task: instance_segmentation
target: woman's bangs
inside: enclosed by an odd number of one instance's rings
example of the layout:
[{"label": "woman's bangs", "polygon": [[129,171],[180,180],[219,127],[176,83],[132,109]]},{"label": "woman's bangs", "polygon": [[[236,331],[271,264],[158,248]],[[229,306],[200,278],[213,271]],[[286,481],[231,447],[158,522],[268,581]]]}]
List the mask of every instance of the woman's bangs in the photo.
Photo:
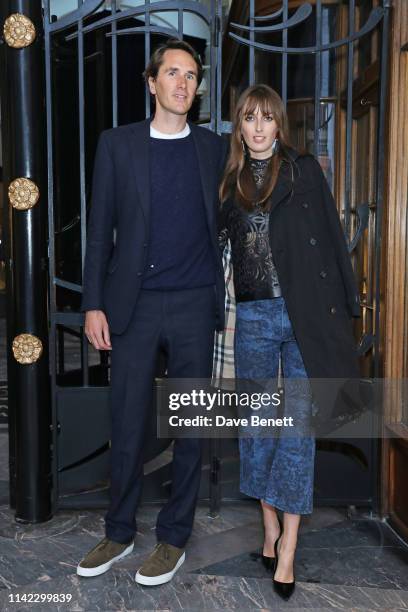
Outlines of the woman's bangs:
[{"label": "woman's bangs", "polygon": [[271,100],[267,96],[263,95],[250,95],[247,100],[243,110],[243,116],[254,114],[258,108],[259,108],[264,116],[269,115],[274,115],[273,106]]}]

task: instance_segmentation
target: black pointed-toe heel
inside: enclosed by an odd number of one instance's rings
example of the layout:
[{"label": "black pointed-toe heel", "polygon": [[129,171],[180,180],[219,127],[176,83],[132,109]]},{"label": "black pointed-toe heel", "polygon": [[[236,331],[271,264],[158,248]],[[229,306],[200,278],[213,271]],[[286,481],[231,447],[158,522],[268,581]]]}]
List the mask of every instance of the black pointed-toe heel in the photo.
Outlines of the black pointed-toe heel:
[{"label": "black pointed-toe heel", "polygon": [[293,593],[295,589],[295,579],[293,582],[289,583],[285,583],[277,581],[273,578],[273,584],[275,592],[279,595],[282,599],[287,600],[290,598]]},{"label": "black pointed-toe heel", "polygon": [[274,571],[275,563],[275,557],[269,557],[262,554],[261,557],[262,563],[268,572],[272,572]]},{"label": "black pointed-toe heel", "polygon": [[[273,578],[273,586],[275,591],[282,599],[287,600],[290,598],[294,591],[295,587],[295,579],[293,582],[287,583],[282,582],[278,581]],[[278,564],[278,549],[277,551],[278,542],[281,535],[275,543],[274,552],[275,550],[275,557],[274,574]]]},{"label": "black pointed-toe heel", "polygon": [[[266,556],[262,554],[261,557],[262,563],[267,570],[271,572],[275,572],[275,557],[272,557]],[[278,515],[277,515],[280,531],[277,540],[278,541],[282,534],[283,528],[282,523]],[[275,546],[276,546],[276,541],[275,543],[274,547]],[[275,549],[276,552],[276,547]]]}]

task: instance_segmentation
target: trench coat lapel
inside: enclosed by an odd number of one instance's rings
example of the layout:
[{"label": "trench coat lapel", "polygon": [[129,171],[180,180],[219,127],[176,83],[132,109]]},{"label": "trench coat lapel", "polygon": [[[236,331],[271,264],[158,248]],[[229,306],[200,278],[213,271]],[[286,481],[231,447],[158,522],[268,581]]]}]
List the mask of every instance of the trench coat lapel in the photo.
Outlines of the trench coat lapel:
[{"label": "trench coat lapel", "polygon": [[[278,175],[277,181],[271,196],[270,211],[271,212],[283,201],[294,192],[299,193],[307,191],[311,186],[302,176],[292,176],[291,166],[287,163],[282,163]],[[293,148],[288,148],[286,151],[287,155],[291,158],[292,164],[297,159],[298,154]]]},{"label": "trench coat lapel", "polygon": [[281,167],[279,173],[277,181],[272,193],[271,197],[270,208],[270,214],[277,207],[279,203],[283,201],[293,190],[293,184],[283,167]]},{"label": "trench coat lapel", "polygon": [[151,119],[149,118],[134,125],[132,131],[132,136],[130,140],[131,156],[131,169],[132,179],[135,183],[141,207],[145,218],[146,226],[149,227],[150,209],[150,148],[149,144],[150,134],[150,125]]}]

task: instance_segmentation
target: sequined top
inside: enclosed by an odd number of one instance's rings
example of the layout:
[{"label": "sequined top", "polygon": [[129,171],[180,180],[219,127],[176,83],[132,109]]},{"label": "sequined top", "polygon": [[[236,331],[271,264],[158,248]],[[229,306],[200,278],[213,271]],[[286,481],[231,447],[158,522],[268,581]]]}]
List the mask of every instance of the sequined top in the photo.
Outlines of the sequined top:
[{"label": "sequined top", "polygon": [[[237,302],[267,299],[282,296],[277,273],[270,246],[269,235],[269,213],[256,203],[252,211],[247,211],[231,199],[224,203],[221,210],[220,219],[220,247],[223,249],[229,237],[231,244],[235,297]],[[264,160],[250,159],[250,165],[256,185],[258,189],[262,186],[271,158]]]}]

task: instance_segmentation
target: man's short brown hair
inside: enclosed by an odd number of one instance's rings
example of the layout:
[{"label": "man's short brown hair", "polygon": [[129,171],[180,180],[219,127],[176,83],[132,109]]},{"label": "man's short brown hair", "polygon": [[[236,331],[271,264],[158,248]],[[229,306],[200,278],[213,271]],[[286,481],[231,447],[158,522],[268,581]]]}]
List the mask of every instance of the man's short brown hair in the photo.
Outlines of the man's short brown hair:
[{"label": "man's short brown hair", "polygon": [[168,50],[173,50],[177,49],[182,50],[190,54],[196,63],[197,67],[197,75],[198,87],[203,79],[203,69],[200,57],[194,48],[190,44],[185,41],[179,40],[173,37],[157,47],[151,56],[148,64],[143,74],[147,84],[149,77],[155,79],[164,60],[163,59],[164,53]]}]

